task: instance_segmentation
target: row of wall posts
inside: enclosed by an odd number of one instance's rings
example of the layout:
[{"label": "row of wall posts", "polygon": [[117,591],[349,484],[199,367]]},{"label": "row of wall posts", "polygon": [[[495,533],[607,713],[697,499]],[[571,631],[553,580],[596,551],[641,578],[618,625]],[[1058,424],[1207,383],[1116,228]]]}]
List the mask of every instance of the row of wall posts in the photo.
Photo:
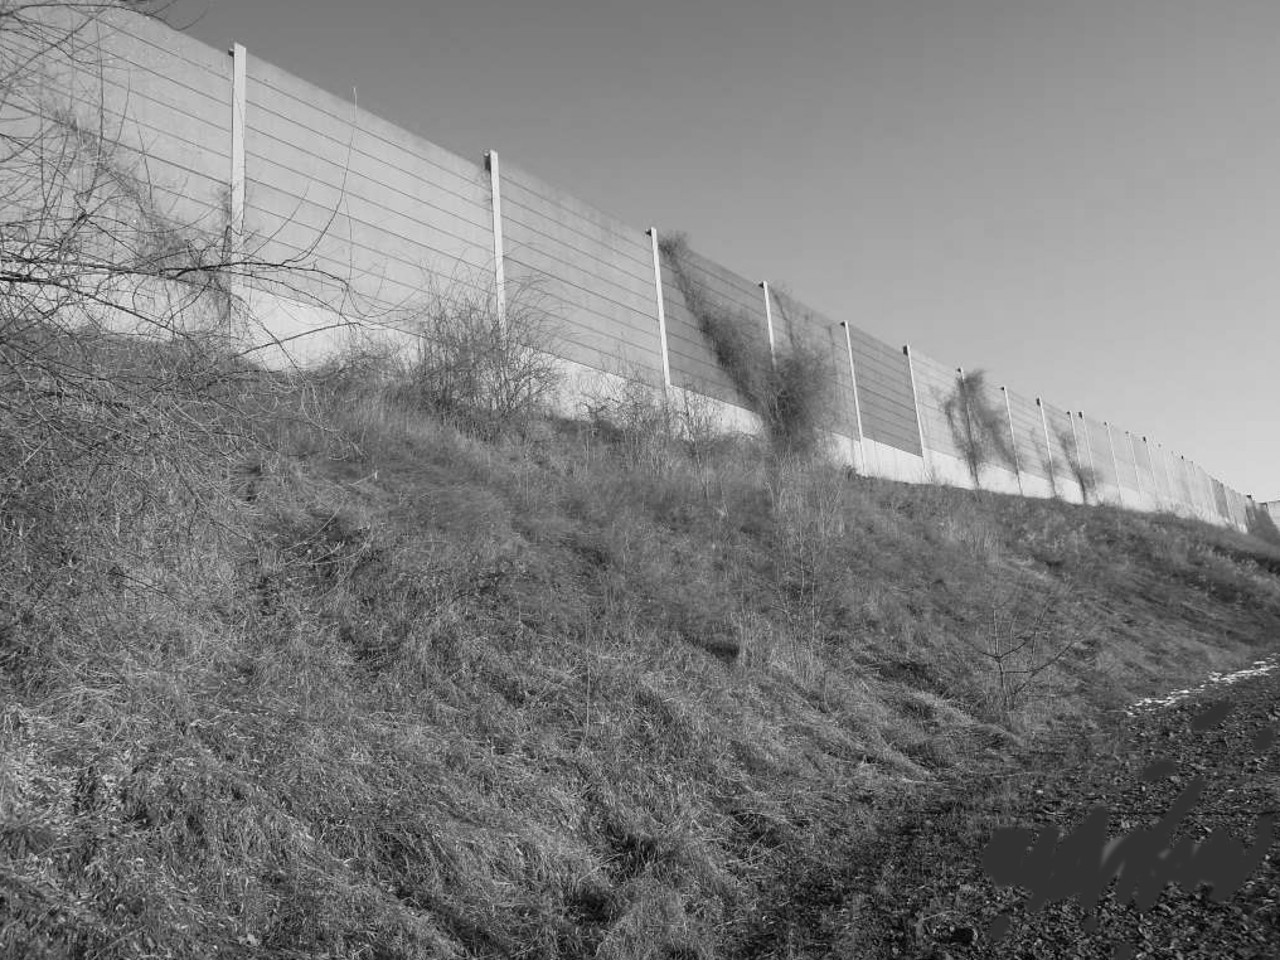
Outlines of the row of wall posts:
[{"label": "row of wall posts", "polygon": [[[231,191],[232,235],[238,239],[242,232],[244,215],[244,158],[245,48],[237,43],[230,52],[235,59]],[[497,151],[489,150],[483,155],[489,176],[492,202],[496,296],[500,322],[505,323],[506,312],[503,233],[502,229],[500,160]],[[651,227],[647,230],[653,261],[656,316],[658,326],[664,393],[669,396],[672,389],[658,229]],[[863,469],[865,457],[861,442],[865,439],[851,331],[847,321],[838,323],[844,329],[856,423],[855,466]],[[1087,470],[1096,478],[1096,457],[1083,412],[1068,413],[1074,457],[1087,457]],[[929,448],[923,428],[913,357],[909,343],[902,348],[906,358],[922,458],[928,459]],[[1009,430],[1014,472],[1020,493],[1026,495],[1008,387],[1001,387]],[[1058,490],[1058,478],[1044,400],[1036,398],[1045,445],[1049,482],[1055,495]],[[767,280],[759,283],[764,299],[766,327],[771,360],[776,365],[776,339],[773,320],[772,294]],[[1194,508],[1205,511],[1207,499],[1196,480],[1195,465],[1180,456]],[[1123,503],[1124,495],[1111,425],[1104,420],[1116,489]],[[1178,502],[1167,462],[1168,454],[1156,443],[1168,501]],[[1134,463],[1139,503],[1144,497],[1135,436],[1126,430]],[[956,368],[958,381],[964,384],[964,368]],[[1151,443],[1144,435],[1142,442],[1150,451]]]},{"label": "row of wall posts", "polygon": [[[1123,503],[1136,488],[1137,502],[1183,503],[1204,517],[1224,517],[1229,521],[1236,517],[1241,499],[1234,491],[1221,489],[1221,485],[1183,455],[1174,455],[1143,435],[1140,440],[1147,453],[1148,482],[1144,484],[1138,452],[1139,437],[1125,430],[1136,479],[1128,492],[1121,481],[1116,443],[1110,423],[1104,421],[1117,494]],[[248,107],[248,55],[245,46],[236,42],[226,53],[232,58],[227,243],[233,257],[242,250],[246,228],[246,118]],[[500,157],[496,149],[483,154],[491,200],[495,300],[499,323],[505,326],[508,319]],[[650,227],[647,231],[652,258],[656,317],[664,392],[670,397],[673,390],[658,229]],[[856,467],[863,471],[868,458],[851,325],[841,320],[839,325],[844,329],[852,392],[855,442],[851,445]],[[1093,450],[1091,430],[1083,412],[1066,413],[1071,435],[1073,466],[1083,467],[1097,478],[1097,463],[1103,452]],[[921,457],[927,467],[931,451],[925,436],[915,364],[910,345],[904,347]],[[1010,394],[1002,385],[1012,453],[1012,469],[1020,494],[1028,493]],[[1059,492],[1059,468],[1056,464],[1046,405],[1037,397],[1045,448],[1048,481],[1054,494]],[[773,293],[767,280],[759,283],[764,301],[765,322],[772,364],[777,365],[777,338],[774,326]],[[236,298],[241,292],[233,271],[231,297]],[[964,369],[956,368],[960,384],[964,385]],[[1057,438],[1061,447],[1066,444],[1064,431]],[[1158,482],[1163,477],[1163,494]]]}]

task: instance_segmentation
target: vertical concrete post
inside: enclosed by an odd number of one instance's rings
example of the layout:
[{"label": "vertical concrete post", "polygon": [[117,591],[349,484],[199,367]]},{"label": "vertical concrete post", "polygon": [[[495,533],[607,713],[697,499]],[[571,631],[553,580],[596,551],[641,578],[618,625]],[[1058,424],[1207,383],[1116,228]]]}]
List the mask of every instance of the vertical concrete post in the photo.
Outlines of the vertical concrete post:
[{"label": "vertical concrete post", "polygon": [[1165,475],[1165,489],[1169,498],[1169,509],[1174,512],[1178,511],[1178,489],[1174,484],[1174,476],[1169,469],[1169,452],[1165,448],[1165,444],[1157,443],[1156,448],[1160,453],[1160,467]]},{"label": "vertical concrete post", "polygon": [[1191,515],[1196,516],[1199,512],[1199,499],[1194,475],[1191,469],[1191,464],[1184,455],[1178,455],[1181,464],[1182,480],[1186,495],[1186,502]]},{"label": "vertical concrete post", "polygon": [[767,281],[762,281],[759,285],[763,290],[768,338],[771,362],[775,368],[776,366],[775,338],[772,315],[771,293]]},{"label": "vertical concrete post", "polygon": [[842,320],[839,325],[844,329],[846,340],[853,398],[856,426],[858,438],[856,448],[859,454],[858,461],[855,465],[859,472],[865,473],[865,452],[863,448],[864,436],[857,382],[856,372],[849,325]]},{"label": "vertical concrete post", "polygon": [[1052,496],[1058,497],[1058,487],[1051,443],[1048,429],[1045,409],[1042,398],[1036,397],[1036,404],[1040,412],[1043,434],[1046,447],[1046,469],[1049,474]]},{"label": "vertical concrete post", "polygon": [[[1222,522],[1226,525],[1232,524],[1231,509],[1231,489],[1224,482],[1217,478],[1211,479],[1215,496],[1215,507]],[[1219,489],[1223,497],[1220,505],[1218,501]]]},{"label": "vertical concrete post", "polygon": [[495,150],[485,151],[485,163],[490,175],[494,244],[495,272],[495,299],[499,323],[505,330],[506,322],[506,303],[504,249],[501,206],[500,171],[499,155]]},{"label": "vertical concrete post", "polygon": [[[1158,452],[1159,444],[1151,444],[1148,437],[1143,436],[1142,441],[1147,450],[1148,458],[1152,466],[1152,473],[1153,481],[1156,485],[1155,498],[1159,509],[1168,509],[1168,504],[1172,502],[1171,490],[1166,465],[1162,455]],[[1160,470],[1165,482],[1165,493],[1163,498],[1160,493],[1159,482],[1156,472],[1157,457],[1159,457]]]},{"label": "vertical concrete post", "polygon": [[1201,518],[1208,520],[1210,513],[1206,502],[1204,481],[1202,472],[1194,461],[1187,460],[1188,470],[1191,480],[1191,485],[1196,501],[1196,509]]},{"label": "vertical concrete post", "polygon": [[1199,511],[1198,500],[1195,488],[1194,476],[1191,472],[1189,463],[1184,455],[1179,455],[1179,461],[1181,465],[1182,481],[1186,494],[1186,504],[1192,515],[1196,515]]},{"label": "vertical concrete post", "polygon": [[1160,454],[1162,471],[1164,475],[1166,487],[1166,495],[1170,505],[1170,510],[1178,502],[1179,498],[1170,473],[1168,463],[1169,457],[1162,444],[1157,444]]},{"label": "vertical concrete post", "polygon": [[1016,445],[1016,436],[1011,409],[1011,404],[1007,387],[1001,385],[1000,389],[1004,397],[1011,443],[1011,451],[1013,456],[1015,477],[1017,481],[1020,495],[1025,496],[1025,491],[1021,475],[1020,462]]},{"label": "vertical concrete post", "polygon": [[1108,421],[1103,421],[1104,428],[1106,429],[1109,447],[1113,464],[1113,470],[1116,480],[1116,487],[1119,500],[1122,506],[1125,499],[1121,480],[1118,469],[1118,461],[1115,452],[1114,443],[1110,426]]},{"label": "vertical concrete post", "polygon": [[847,323],[842,321],[839,325],[844,329],[846,336],[846,341],[854,402],[856,423],[859,441],[861,441],[864,435],[857,385],[856,371],[849,327]]},{"label": "vertical concrete post", "polygon": [[[973,424],[970,414],[969,404],[966,397],[962,406],[965,417],[966,439],[966,444],[973,444]],[[956,368],[961,398],[964,398],[966,391],[966,380],[962,366]],[[977,490],[980,486],[981,462],[974,464],[972,480]],[[968,457],[966,451],[961,452],[968,467]]]},{"label": "vertical concrete post", "polygon": [[[233,262],[241,256],[245,214],[245,129],[247,101],[247,83],[246,78],[247,52],[244,45],[235,43],[229,52],[233,59],[232,86],[231,141],[229,183],[229,205],[225,257]],[[227,319],[231,320],[236,300],[242,295],[238,270],[228,271],[227,284]]]},{"label": "vertical concrete post", "polygon": [[902,349],[907,359],[909,376],[912,391],[913,403],[921,449],[921,458],[927,471],[930,467],[930,459],[923,432],[916,378],[914,374],[914,367],[910,350],[909,344],[905,344]]},{"label": "vertical concrete post", "polygon": [[1100,494],[1098,488],[1100,484],[1100,479],[1096,469],[1091,440],[1087,426],[1084,422],[1084,412],[1078,410],[1077,414],[1081,421],[1080,432],[1084,435],[1085,443],[1085,449],[1088,455],[1088,467],[1095,494],[1095,500],[1100,501]]},{"label": "vertical concrete post", "polygon": [[[1156,474],[1156,456],[1155,445],[1144,435],[1142,441],[1143,447],[1147,449],[1147,462],[1151,464],[1151,483],[1154,488],[1151,493],[1152,500],[1156,505],[1156,509],[1165,509],[1165,503],[1166,497],[1162,497],[1160,490],[1160,475]],[[1166,481],[1164,490],[1169,490],[1169,485]]]},{"label": "vertical concrete post", "polygon": [[233,59],[231,133],[230,208],[229,212],[231,237],[238,253],[244,225],[245,185],[245,165],[246,75],[247,50],[243,45],[235,43],[229,52]]},{"label": "vertical concrete post", "polygon": [[1139,507],[1141,507],[1145,497],[1145,493],[1141,479],[1139,460],[1136,454],[1136,447],[1133,440],[1133,436],[1130,432],[1126,430],[1126,435],[1129,439],[1131,454],[1134,460],[1136,484],[1138,489],[1139,499]]},{"label": "vertical concrete post", "polygon": [[1204,469],[1197,464],[1195,468],[1200,479],[1202,496],[1204,500],[1206,519],[1214,523],[1217,516],[1217,509],[1211,477]]},{"label": "vertical concrete post", "polygon": [[1185,476],[1193,515],[1199,517],[1204,513],[1203,496],[1199,476],[1192,460],[1183,458]]},{"label": "vertical concrete post", "polygon": [[[1081,454],[1075,423],[1075,418],[1068,409],[1067,415],[1072,437],[1072,455],[1074,456],[1076,465],[1083,468],[1084,464]],[[1081,489],[1082,502],[1087,502],[1086,492]]]},{"label": "vertical concrete post", "polygon": [[664,394],[670,395],[672,384],[670,370],[667,335],[665,320],[665,309],[657,228],[651,227],[646,232],[650,236],[655,280],[657,311],[661,356],[664,380]]},{"label": "vertical concrete post", "polygon": [[1077,433],[1075,425],[1075,418],[1068,409],[1066,412],[1068,417],[1068,422],[1071,429],[1073,450],[1073,454],[1078,462],[1080,461],[1080,450]]}]

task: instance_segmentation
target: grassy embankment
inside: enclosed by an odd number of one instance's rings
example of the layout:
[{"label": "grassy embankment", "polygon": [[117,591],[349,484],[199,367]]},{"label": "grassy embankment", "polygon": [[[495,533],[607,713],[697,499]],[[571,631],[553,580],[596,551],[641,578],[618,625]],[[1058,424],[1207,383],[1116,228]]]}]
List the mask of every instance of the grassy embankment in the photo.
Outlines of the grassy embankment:
[{"label": "grassy embankment", "polygon": [[[749,944],[784,955],[788,910],[802,877],[822,877],[914,796],[945,790],[1045,739],[1115,722],[1127,701],[1243,664],[1273,650],[1280,617],[1280,550],[1255,539],[1171,518],[856,478],[829,466],[777,461],[748,442],[682,442],[662,432],[545,421],[484,441],[420,414],[400,391],[362,375],[275,379],[231,366],[190,394],[143,397],[163,430],[130,448],[52,428],[43,442],[7,435],[0,517],[0,953],[35,956],[495,956],[704,957],[737,955]],[[126,365],[182,368],[182,357],[135,345],[91,360],[118,385]],[[41,398],[55,428],[69,415],[52,396]]]}]

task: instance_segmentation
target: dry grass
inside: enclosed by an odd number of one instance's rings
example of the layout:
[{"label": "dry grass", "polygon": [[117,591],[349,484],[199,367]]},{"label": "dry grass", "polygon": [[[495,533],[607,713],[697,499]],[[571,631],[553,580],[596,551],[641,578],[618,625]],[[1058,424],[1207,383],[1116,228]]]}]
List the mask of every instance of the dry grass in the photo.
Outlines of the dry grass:
[{"label": "dry grass", "polygon": [[[58,474],[13,470],[4,491],[0,739],[0,954],[28,956],[517,957],[711,957],[740,955],[770,917],[783,923],[796,877],[821,869],[906,795],[964,778],[1037,738],[1108,715],[1129,699],[1254,659],[1280,623],[1280,549],[1185,521],[854,478],[835,468],[774,457],[747,442],[715,448],[635,414],[648,435],[559,422],[485,443],[404,407],[394,386],[336,367],[308,378],[241,384],[234,400],[192,397],[187,415],[236,442],[208,443],[209,429],[173,434],[162,458],[108,457],[89,475],[64,457]],[[1013,699],[987,654],[1035,625],[1017,664],[1042,668]],[[148,494],[117,515],[112,493],[142,466]],[[92,522],[38,525],[76,504]]]}]

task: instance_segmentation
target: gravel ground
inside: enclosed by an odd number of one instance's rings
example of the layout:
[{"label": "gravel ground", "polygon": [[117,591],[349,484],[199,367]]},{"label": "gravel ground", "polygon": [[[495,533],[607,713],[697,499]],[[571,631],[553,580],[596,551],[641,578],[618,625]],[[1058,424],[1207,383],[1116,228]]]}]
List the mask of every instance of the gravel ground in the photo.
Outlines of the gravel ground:
[{"label": "gravel ground", "polygon": [[[767,919],[745,950],[751,956],[899,957],[908,960],[995,958],[1280,958],[1280,842],[1269,826],[1280,806],[1280,669],[1181,693],[1173,702],[1140,705],[1104,729],[1045,746],[1008,769],[947,788],[896,816],[874,839],[833,853],[832,870],[822,877],[797,878],[789,917]],[[1108,839],[1130,838],[1114,856],[1133,850],[1120,880],[1103,885],[1101,863]],[[1193,882],[1166,884],[1177,863],[1188,864],[1187,846],[1218,836],[1189,859],[1193,878],[1219,877],[1216,887]],[[1018,859],[1044,828],[1060,832],[1056,858]],[[1081,903],[1091,878],[1098,894],[1092,920]],[[1019,843],[999,833],[1003,827],[1025,830]],[[1004,836],[1004,852],[988,841]],[[1147,899],[1134,902],[1134,885]],[[1163,822],[1167,834],[1150,835]]]}]

